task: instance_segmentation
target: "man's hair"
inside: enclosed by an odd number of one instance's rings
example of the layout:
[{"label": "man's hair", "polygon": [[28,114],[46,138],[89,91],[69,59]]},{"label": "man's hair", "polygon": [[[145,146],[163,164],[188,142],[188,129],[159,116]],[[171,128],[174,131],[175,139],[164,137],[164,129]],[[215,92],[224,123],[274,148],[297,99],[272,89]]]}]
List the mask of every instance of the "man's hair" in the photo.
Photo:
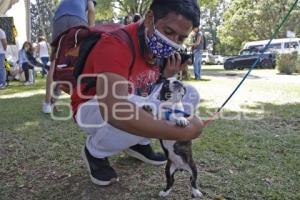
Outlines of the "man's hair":
[{"label": "man's hair", "polygon": [[169,13],[174,12],[183,16],[192,22],[194,28],[195,27],[199,27],[200,23],[200,11],[199,6],[197,2],[197,0],[153,0],[149,10],[153,10],[154,18],[155,22],[160,19],[163,18],[169,14]]}]

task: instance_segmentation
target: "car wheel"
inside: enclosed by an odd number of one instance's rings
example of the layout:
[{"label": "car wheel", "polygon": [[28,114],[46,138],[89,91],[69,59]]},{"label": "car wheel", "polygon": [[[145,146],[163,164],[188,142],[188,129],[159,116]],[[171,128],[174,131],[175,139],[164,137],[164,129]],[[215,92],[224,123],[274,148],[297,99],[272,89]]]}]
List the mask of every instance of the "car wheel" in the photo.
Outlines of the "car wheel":
[{"label": "car wheel", "polygon": [[201,63],[202,65],[206,65],[207,64],[206,61],[202,61]]},{"label": "car wheel", "polygon": [[219,60],[217,63],[217,65],[221,65],[222,64]]},{"label": "car wheel", "polygon": [[229,70],[233,69],[233,63],[231,62],[225,62],[224,64],[224,68],[225,70]]},{"label": "car wheel", "polygon": [[269,60],[263,60],[261,64],[261,66],[262,68],[271,69],[273,66],[272,62]]}]

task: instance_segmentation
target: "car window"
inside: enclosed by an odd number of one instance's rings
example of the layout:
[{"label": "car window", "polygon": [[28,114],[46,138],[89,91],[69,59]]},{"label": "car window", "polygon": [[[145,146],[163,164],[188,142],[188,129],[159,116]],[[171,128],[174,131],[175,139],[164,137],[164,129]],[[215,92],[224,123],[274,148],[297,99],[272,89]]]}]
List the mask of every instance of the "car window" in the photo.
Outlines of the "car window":
[{"label": "car window", "polygon": [[274,43],[269,45],[269,49],[281,49],[281,43]]},{"label": "car window", "polygon": [[245,50],[241,51],[240,55],[250,55],[250,51],[248,50]]},{"label": "car window", "polygon": [[262,45],[251,45],[247,48],[251,49],[249,48],[262,48],[264,46]]},{"label": "car window", "polygon": [[299,43],[295,41],[296,42],[287,42],[284,44],[284,48],[298,48],[299,47]]},{"label": "car window", "polygon": [[241,51],[240,55],[242,56],[251,55],[256,55],[257,54],[257,50],[255,49],[249,49]]}]

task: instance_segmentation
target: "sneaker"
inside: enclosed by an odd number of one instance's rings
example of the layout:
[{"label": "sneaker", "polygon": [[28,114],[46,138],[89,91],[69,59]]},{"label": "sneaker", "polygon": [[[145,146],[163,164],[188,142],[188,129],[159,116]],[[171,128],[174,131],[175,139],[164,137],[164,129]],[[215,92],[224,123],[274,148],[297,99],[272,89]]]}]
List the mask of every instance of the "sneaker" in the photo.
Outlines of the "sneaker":
[{"label": "sneaker", "polygon": [[6,85],[2,84],[0,84],[0,90],[7,88],[6,87]]},{"label": "sneaker", "polygon": [[31,85],[29,81],[28,81],[23,84],[26,86],[27,86]]},{"label": "sneaker", "polygon": [[165,154],[161,153],[155,153],[152,148],[150,144],[148,145],[144,145],[136,144],[138,145],[131,146],[129,149],[125,150],[127,154],[144,162],[149,164],[156,165],[161,165],[166,163],[167,161]]},{"label": "sneaker", "polygon": [[118,178],[116,173],[114,169],[111,167],[107,158],[96,158],[91,155],[85,146],[82,151],[82,157],[85,163],[90,175],[91,180],[94,184],[102,186],[106,186],[108,185],[114,180],[118,181]]},{"label": "sneaker", "polygon": [[52,113],[52,107],[50,103],[45,103],[45,101],[42,105],[42,112],[46,114],[48,114]]}]

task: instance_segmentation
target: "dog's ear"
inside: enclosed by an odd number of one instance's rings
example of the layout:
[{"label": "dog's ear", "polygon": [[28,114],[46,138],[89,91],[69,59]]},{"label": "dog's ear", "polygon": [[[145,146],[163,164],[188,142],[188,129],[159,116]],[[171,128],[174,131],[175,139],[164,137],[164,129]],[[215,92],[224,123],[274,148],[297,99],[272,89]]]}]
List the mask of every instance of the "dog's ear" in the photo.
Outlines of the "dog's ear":
[{"label": "dog's ear", "polygon": [[184,92],[183,96],[187,93],[187,89],[184,87],[183,86]]},{"label": "dog's ear", "polygon": [[166,80],[163,84],[158,97],[158,100],[162,101],[166,101],[168,100],[167,95],[169,92],[170,94],[170,90],[169,86],[170,82],[169,80]]}]

